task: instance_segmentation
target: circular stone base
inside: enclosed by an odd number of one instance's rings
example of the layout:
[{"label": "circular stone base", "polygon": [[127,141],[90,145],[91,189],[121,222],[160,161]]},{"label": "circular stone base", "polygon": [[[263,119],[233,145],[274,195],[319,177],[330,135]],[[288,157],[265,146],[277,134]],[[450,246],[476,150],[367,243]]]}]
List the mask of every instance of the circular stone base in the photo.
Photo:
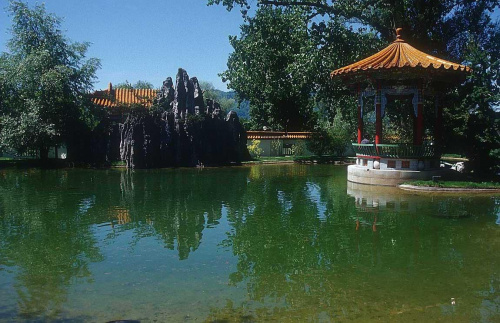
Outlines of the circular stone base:
[{"label": "circular stone base", "polygon": [[402,183],[413,180],[431,180],[433,176],[440,176],[444,171],[440,169],[422,171],[410,170],[385,170],[375,169],[357,165],[350,165],[348,168],[348,181],[356,183],[372,185],[391,186],[396,186]]}]

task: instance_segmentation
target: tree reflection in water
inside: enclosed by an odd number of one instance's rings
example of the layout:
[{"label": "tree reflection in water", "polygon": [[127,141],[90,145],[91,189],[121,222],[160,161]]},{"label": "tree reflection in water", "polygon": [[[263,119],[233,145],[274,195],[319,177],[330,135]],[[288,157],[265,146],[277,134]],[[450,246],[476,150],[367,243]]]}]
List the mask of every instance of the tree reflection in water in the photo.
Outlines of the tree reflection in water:
[{"label": "tree reflection in water", "polygon": [[[250,315],[250,320],[270,320],[289,321],[347,319],[396,321],[403,320],[433,320],[437,317],[450,315],[467,320],[480,320],[485,317],[499,317],[500,299],[499,295],[500,277],[496,270],[500,262],[494,255],[500,246],[497,230],[492,219],[500,210],[491,196],[437,196],[409,194],[398,190],[373,187],[367,191],[357,189],[351,190],[351,198],[345,198],[346,185],[330,177],[323,178],[309,171],[303,180],[291,179],[283,174],[284,168],[272,169],[262,168],[256,182],[249,185],[241,211],[228,214],[234,230],[225,242],[238,258],[237,271],[231,274],[230,280],[233,285],[247,288],[249,296],[247,302],[238,305],[228,300],[224,308],[213,308],[208,320],[245,320]],[[476,297],[476,293],[488,293],[489,304]],[[310,196],[310,184],[319,187],[317,197]],[[450,297],[459,299],[460,306],[451,308]]]},{"label": "tree reflection in water", "polygon": [[[72,194],[70,190],[74,187],[68,172],[60,170],[55,177],[54,173],[37,170],[7,171],[0,173],[0,256],[0,267],[4,267],[15,274],[16,280],[14,286],[17,296],[19,316],[26,319],[57,315],[61,306],[66,300],[66,290],[74,279],[93,279],[89,268],[89,262],[95,262],[103,259],[96,245],[97,243],[88,221],[79,211],[80,194]],[[92,197],[91,192],[85,196]],[[61,193],[68,190],[68,194]]]},{"label": "tree reflection in water", "polygon": [[[137,239],[152,236],[158,236],[163,240],[166,247],[172,249],[177,248],[179,255],[179,259],[187,259],[190,252],[195,251],[201,243],[203,229],[207,226],[216,226],[221,218],[223,206],[238,205],[245,193],[247,173],[248,169],[241,170],[219,169],[214,177],[212,173],[202,170],[180,169],[178,170],[171,170],[149,171],[149,176],[144,176],[144,172],[122,172],[120,176],[120,185],[121,193],[119,203],[120,207],[128,210],[128,214],[136,219],[113,231],[113,234],[133,229]],[[161,176],[162,172],[170,172],[169,176]],[[157,172],[158,176],[153,175]]]},{"label": "tree reflection in water", "polygon": [[[109,224],[110,228],[103,241],[113,241],[126,232],[133,232],[130,247],[134,247],[142,238],[159,237],[167,249],[177,249],[179,260],[187,259],[190,253],[200,246],[204,226],[216,226],[222,215],[221,210],[225,204],[237,204],[245,190],[248,170],[219,169],[215,177],[212,172],[197,172],[193,169],[138,171],[137,172],[68,170],[46,171],[42,170],[0,171],[0,268],[14,274],[18,304],[17,315],[28,319],[53,318],[58,317],[65,302],[68,288],[78,279],[93,280],[88,264],[105,260],[98,248],[99,242],[96,236],[97,229]],[[227,191],[234,193],[228,197]],[[10,312],[4,315],[15,315]]]}]

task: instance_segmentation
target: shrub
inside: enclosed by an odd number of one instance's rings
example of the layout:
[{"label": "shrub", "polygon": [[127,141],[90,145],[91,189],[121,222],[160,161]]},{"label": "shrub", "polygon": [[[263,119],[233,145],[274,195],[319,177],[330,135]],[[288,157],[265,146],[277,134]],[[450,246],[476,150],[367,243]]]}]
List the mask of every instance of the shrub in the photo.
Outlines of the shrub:
[{"label": "shrub", "polygon": [[312,137],[308,143],[308,147],[311,152],[320,156],[324,154],[330,154],[339,156],[343,155],[352,138],[352,130],[350,126],[343,118],[340,112],[337,112],[334,118],[333,122],[327,121],[320,122],[316,127]]},{"label": "shrub", "polygon": [[258,140],[254,139],[248,146],[247,144],[247,148],[252,158],[260,158],[262,153],[263,153],[263,149],[260,146],[260,140]]},{"label": "shrub", "polygon": [[300,156],[304,155],[304,154],[306,150],[306,143],[305,145],[304,141],[298,141],[297,143],[292,145],[292,154],[295,156]]},{"label": "shrub", "polygon": [[272,139],[271,145],[272,153],[276,154],[274,155],[276,156],[280,156],[282,153],[283,141],[278,139],[274,139],[273,141]]}]

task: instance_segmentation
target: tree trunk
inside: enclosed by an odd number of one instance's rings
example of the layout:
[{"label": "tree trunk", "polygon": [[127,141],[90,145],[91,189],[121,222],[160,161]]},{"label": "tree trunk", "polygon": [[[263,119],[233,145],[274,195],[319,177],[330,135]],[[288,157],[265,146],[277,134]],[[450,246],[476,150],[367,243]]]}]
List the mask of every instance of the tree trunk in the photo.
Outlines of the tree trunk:
[{"label": "tree trunk", "polygon": [[48,157],[49,149],[48,147],[41,147],[39,153],[40,151],[40,160],[44,163],[46,163],[48,161]]}]

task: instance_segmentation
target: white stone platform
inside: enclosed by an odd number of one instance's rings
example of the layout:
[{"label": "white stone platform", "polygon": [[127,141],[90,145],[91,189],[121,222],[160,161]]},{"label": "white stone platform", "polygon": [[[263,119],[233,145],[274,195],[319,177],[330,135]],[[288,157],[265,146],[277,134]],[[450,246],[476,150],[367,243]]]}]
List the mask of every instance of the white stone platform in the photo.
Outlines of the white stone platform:
[{"label": "white stone platform", "polygon": [[375,169],[369,166],[351,165],[348,168],[348,181],[361,184],[388,186],[396,186],[404,182],[414,180],[431,180],[433,176],[441,176],[443,171],[442,169],[424,170],[420,171],[416,170],[383,169]]}]

